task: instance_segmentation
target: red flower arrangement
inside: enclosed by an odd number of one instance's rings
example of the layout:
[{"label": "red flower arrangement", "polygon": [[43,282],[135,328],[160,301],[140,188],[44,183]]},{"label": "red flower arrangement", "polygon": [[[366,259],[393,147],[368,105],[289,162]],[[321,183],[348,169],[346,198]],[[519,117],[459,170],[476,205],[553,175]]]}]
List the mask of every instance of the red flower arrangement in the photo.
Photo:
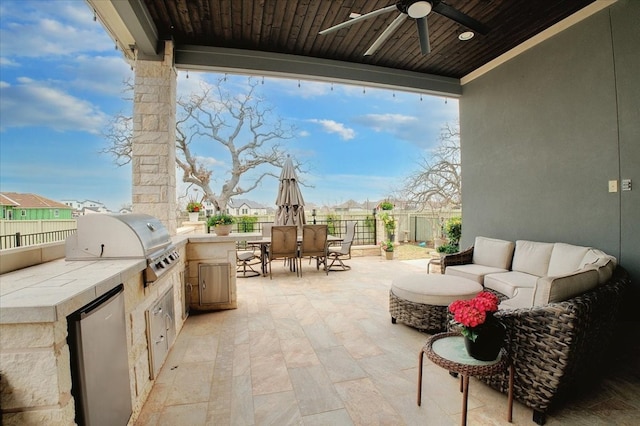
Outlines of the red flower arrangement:
[{"label": "red flower arrangement", "polygon": [[449,310],[454,316],[452,323],[459,325],[461,329],[461,333],[470,340],[475,342],[478,335],[477,328],[486,322],[488,318],[493,318],[492,314],[498,310],[498,306],[499,300],[497,296],[490,292],[486,291],[482,291],[474,298],[470,300],[457,300],[449,305]]}]

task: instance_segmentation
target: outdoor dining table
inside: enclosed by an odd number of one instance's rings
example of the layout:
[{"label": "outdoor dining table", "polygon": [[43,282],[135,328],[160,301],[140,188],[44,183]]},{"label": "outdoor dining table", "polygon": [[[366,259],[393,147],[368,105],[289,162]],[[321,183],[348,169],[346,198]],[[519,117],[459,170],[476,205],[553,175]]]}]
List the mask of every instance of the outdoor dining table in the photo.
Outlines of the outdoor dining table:
[{"label": "outdoor dining table", "polygon": [[[249,245],[260,246],[261,260],[261,267],[263,276],[266,276],[267,272],[267,264],[268,266],[267,258],[268,248],[271,243],[271,237],[263,237],[260,239],[252,240],[248,240],[246,243]],[[343,237],[328,235],[327,238],[327,245],[334,243],[339,243],[343,241]],[[302,241],[302,236],[298,234],[297,239],[298,245],[300,245]]]}]

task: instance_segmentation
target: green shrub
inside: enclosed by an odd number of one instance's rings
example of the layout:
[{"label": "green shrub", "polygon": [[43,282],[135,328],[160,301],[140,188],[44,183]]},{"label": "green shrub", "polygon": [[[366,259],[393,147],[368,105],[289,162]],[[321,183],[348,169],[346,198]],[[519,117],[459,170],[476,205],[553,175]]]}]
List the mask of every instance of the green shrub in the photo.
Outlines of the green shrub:
[{"label": "green shrub", "polygon": [[459,249],[458,245],[449,244],[445,244],[440,246],[436,248],[437,253],[451,254],[456,253],[460,250]]}]

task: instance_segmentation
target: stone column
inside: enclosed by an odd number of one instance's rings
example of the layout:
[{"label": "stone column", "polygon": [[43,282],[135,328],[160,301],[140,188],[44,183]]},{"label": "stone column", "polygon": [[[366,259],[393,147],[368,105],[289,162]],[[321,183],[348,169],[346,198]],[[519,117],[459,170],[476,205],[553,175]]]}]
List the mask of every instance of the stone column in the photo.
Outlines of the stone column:
[{"label": "stone column", "polygon": [[152,215],[162,221],[171,235],[175,235],[177,230],[176,211],[176,171],[175,148],[176,102],[177,73],[173,65],[173,43],[168,41],[165,45],[164,61],[135,60],[132,160],[132,199],[134,212]]}]

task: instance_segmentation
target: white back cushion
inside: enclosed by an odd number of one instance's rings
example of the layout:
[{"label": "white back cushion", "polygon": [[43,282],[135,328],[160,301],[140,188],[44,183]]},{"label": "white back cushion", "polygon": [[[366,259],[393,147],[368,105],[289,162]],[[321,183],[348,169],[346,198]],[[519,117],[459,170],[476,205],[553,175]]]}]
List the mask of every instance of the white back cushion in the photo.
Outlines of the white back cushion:
[{"label": "white back cushion", "polygon": [[552,251],[554,246],[554,243],[546,243],[521,240],[517,240],[516,244],[512,267],[512,271],[517,271],[535,275],[539,277],[546,275],[548,270]]},{"label": "white back cushion", "polygon": [[488,238],[478,236],[475,240],[473,254],[473,263],[486,266],[503,269],[509,269],[511,264],[515,245],[513,242],[509,241]]},{"label": "white back cushion", "polygon": [[577,246],[563,243],[555,243],[552,251],[549,265],[547,275],[552,276],[564,275],[577,270],[581,268],[581,263],[585,255],[589,249],[588,247]]},{"label": "white back cushion", "polygon": [[550,303],[564,301],[590,290],[598,285],[598,271],[594,268],[590,266],[578,271],[574,271],[566,275],[553,277],[549,276],[538,278],[534,291],[534,306],[541,306]]}]

